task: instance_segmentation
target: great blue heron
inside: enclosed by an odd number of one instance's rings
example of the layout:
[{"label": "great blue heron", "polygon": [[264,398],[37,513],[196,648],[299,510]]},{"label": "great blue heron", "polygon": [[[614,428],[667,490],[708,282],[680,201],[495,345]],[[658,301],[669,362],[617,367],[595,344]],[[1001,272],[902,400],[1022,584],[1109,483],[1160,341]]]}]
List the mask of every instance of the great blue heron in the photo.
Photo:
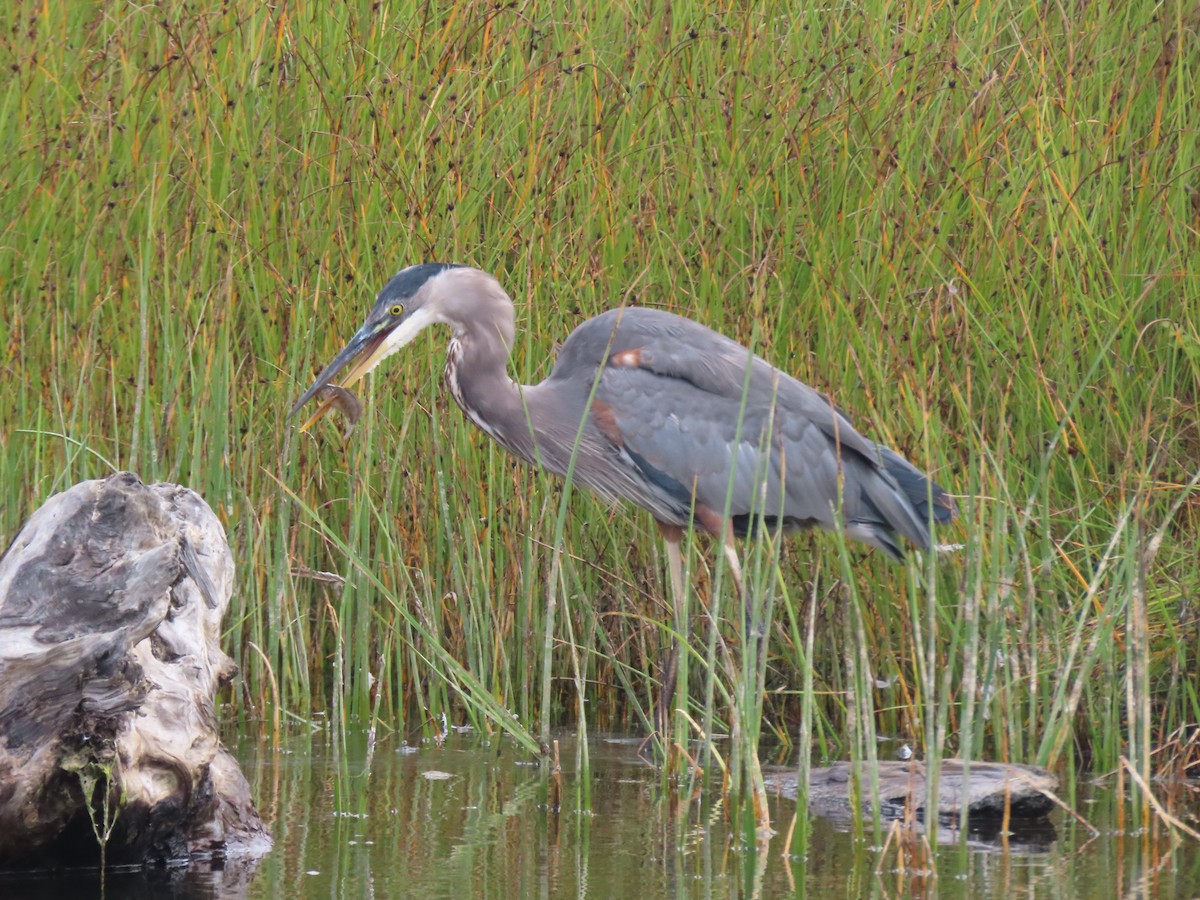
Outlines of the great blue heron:
[{"label": "great blue heron", "polygon": [[[445,371],[446,385],[468,418],[510,452],[533,465],[570,477],[605,498],[629,500],[651,513],[665,540],[674,603],[683,600],[681,538],[690,525],[721,540],[739,591],[743,589],[734,539],[755,529],[834,528],[839,515],[846,534],[901,560],[900,535],[923,549],[932,546],[929,521],[949,522],[956,508],[946,492],[898,454],[865,438],[825,396],[771,365],[740,344],[693,321],[662,310],[635,308],[612,309],[579,325],[565,341],[549,376],[539,385],[519,385],[506,372],[515,334],[514,303],[495,278],[475,268],[449,264],[420,264],[402,270],[384,286],[361,328],[290,410],[293,415],[348,367],[340,388],[348,388],[431,324],[444,323],[451,331]],[[338,398],[326,397],[308,425],[325,413]]]}]

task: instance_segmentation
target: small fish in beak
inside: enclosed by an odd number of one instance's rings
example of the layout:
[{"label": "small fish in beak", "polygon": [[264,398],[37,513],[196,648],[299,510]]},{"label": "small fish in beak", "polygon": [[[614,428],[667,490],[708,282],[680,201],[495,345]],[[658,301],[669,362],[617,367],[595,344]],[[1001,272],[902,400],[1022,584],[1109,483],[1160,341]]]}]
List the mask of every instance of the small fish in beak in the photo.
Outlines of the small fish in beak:
[{"label": "small fish in beak", "polygon": [[[301,433],[306,431],[335,407],[349,418],[351,429],[363,412],[363,404],[349,389],[377,365],[386,353],[385,341],[395,326],[389,321],[377,322],[368,321],[324,370],[293,406],[288,415],[292,418],[310,399],[317,398],[321,401],[315,412],[300,428]],[[350,367],[338,385],[333,381],[346,367]]]}]

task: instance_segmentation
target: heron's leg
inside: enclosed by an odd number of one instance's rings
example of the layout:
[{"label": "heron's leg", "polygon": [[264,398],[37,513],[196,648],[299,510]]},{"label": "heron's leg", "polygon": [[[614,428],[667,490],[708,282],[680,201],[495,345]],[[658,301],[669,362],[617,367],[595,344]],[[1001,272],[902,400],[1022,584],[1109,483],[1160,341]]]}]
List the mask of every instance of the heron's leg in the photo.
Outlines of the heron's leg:
[{"label": "heron's leg", "polygon": [[[683,532],[681,527],[655,520],[663,537],[668,559],[669,578],[671,587],[673,609],[676,621],[680,620],[684,611],[685,597],[682,569],[682,554],[681,547]],[[679,638],[673,638],[662,668],[662,680],[657,724],[660,735],[665,742],[667,738],[671,707],[673,703],[679,648]]]},{"label": "heron's leg", "polygon": [[[753,665],[756,690],[761,695],[765,665],[763,661],[766,648],[766,622],[755,622],[751,601],[746,589],[732,525],[728,523],[724,530],[723,548],[728,566],[743,605],[744,637],[743,648],[747,650],[753,649]],[[754,809],[761,841],[771,834],[765,785],[757,752],[753,752],[747,760],[747,771],[754,800]],[[736,736],[741,726],[741,712],[735,703],[731,713],[731,734]],[[731,683],[738,683],[736,676],[731,676]]]},{"label": "heron's leg", "polygon": [[760,632],[761,623],[755,623],[751,606],[751,602],[746,590],[743,574],[732,525],[726,526],[723,548],[728,567],[743,607],[743,621],[745,628],[745,632],[748,637],[753,635],[760,639],[764,636]]},{"label": "heron's leg", "polygon": [[673,607],[677,615],[683,611],[685,598],[682,570],[682,553],[681,549],[682,529],[675,526],[665,526],[660,523],[660,530],[662,530],[668,558]]},{"label": "heron's leg", "polygon": [[742,600],[744,605],[748,602],[744,584],[742,569],[733,531],[731,524],[726,527],[723,548],[729,570],[739,596]]},{"label": "heron's leg", "polygon": [[745,623],[749,626],[749,600],[745,588],[741,563],[737,550],[734,529],[732,521],[722,519],[713,509],[697,504],[695,513],[697,521],[713,536],[722,536],[721,542],[727,563],[727,568],[733,580],[740,599],[742,599]]}]

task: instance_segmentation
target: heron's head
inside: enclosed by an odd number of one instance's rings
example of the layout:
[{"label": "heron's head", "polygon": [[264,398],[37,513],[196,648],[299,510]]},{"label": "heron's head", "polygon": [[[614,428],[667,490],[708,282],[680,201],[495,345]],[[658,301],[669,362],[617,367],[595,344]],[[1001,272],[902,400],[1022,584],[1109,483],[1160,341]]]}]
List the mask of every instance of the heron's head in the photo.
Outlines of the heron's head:
[{"label": "heron's head", "polygon": [[[391,278],[379,293],[364,323],[341,351],[301,396],[289,412],[289,417],[329,386],[346,370],[336,384],[343,388],[349,388],[377,366],[381,361],[406,345],[424,328],[437,322],[445,322],[454,327],[461,327],[449,300],[459,292],[446,289],[468,272],[488,278],[483,272],[452,264],[428,263],[407,267]],[[334,404],[334,398],[327,398],[302,427],[304,431],[322,417]]]}]

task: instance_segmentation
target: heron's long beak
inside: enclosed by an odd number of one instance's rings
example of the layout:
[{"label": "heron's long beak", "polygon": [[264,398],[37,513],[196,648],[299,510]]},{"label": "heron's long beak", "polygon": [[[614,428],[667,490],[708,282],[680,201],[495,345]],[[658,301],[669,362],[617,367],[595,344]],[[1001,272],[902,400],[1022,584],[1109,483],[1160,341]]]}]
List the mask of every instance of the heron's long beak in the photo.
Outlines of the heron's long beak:
[{"label": "heron's long beak", "polygon": [[[333,379],[345,368],[353,363],[338,385],[343,388],[349,388],[375,367],[387,354],[386,339],[396,326],[390,321],[368,322],[350,339],[345,347],[321,373],[310,387],[301,395],[288,414],[289,418],[293,416],[310,400],[333,383]],[[337,396],[331,396],[323,399],[313,415],[301,426],[300,431],[305,431],[322,418],[336,404]]]}]

